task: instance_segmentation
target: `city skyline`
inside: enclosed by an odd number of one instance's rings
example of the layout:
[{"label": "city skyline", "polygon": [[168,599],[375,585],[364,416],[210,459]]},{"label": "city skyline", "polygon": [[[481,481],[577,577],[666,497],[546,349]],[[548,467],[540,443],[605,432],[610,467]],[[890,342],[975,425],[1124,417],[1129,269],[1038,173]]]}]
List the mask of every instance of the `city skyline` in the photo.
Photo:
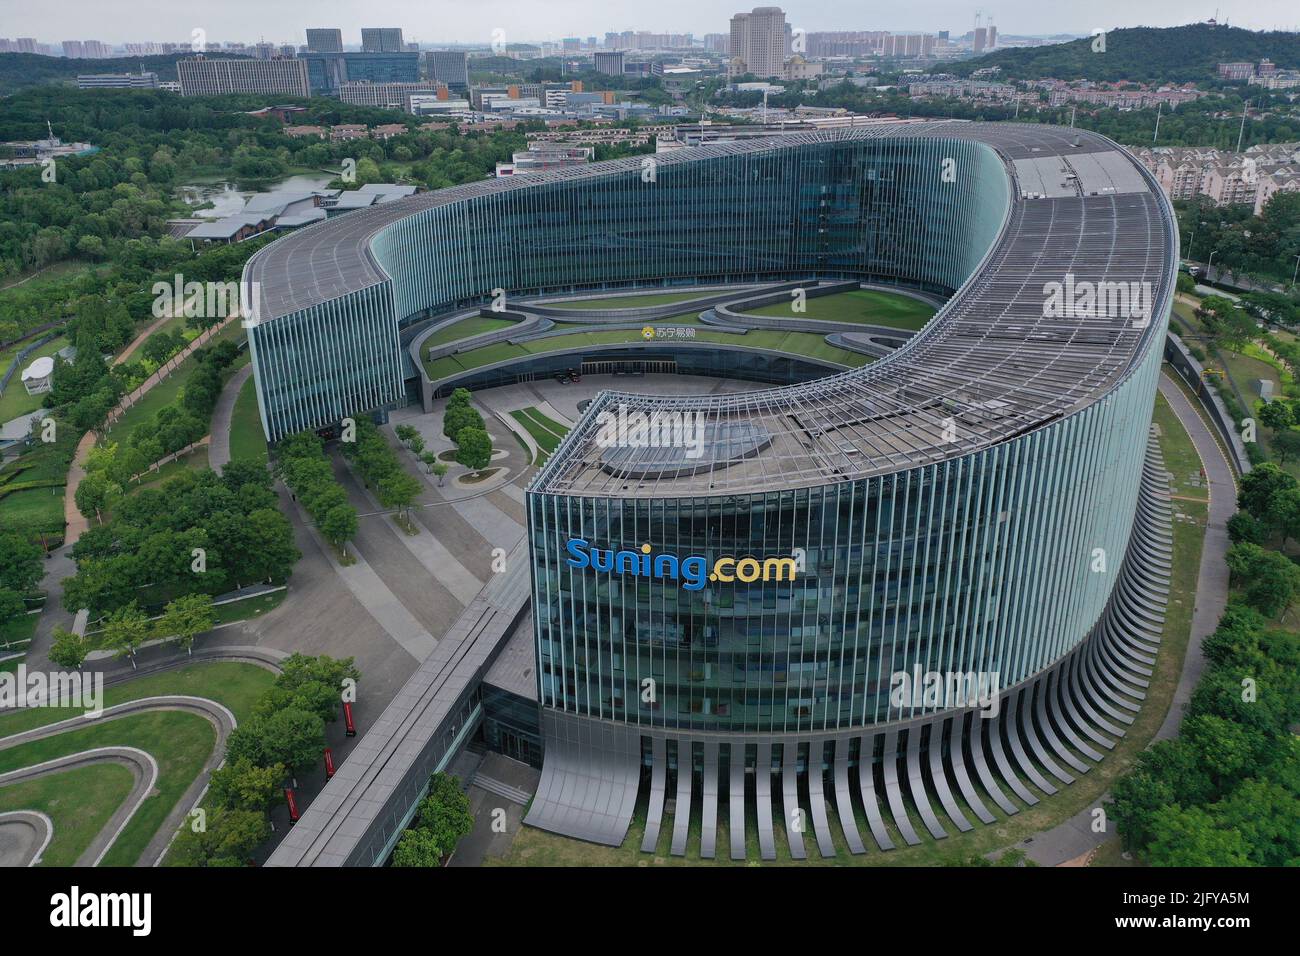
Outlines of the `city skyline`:
[{"label": "city skyline", "polygon": [[[446,3],[434,24],[427,7],[409,0],[381,0],[363,7],[336,1],[314,4],[279,4],[273,10],[246,0],[232,0],[216,10],[196,1],[134,4],[125,12],[116,5],[73,0],[56,8],[29,7],[7,25],[7,32],[49,43],[90,38],[112,43],[186,40],[195,29],[204,29],[209,40],[304,44],[306,28],[341,28],[346,46],[360,46],[362,27],[400,26],[408,43],[491,43],[494,30],[505,30],[505,43],[556,40],[566,36],[598,36],[627,29],[695,34],[726,33],[731,16],[752,9],[755,3],[715,0],[696,3],[668,0],[649,11],[627,3],[615,7],[586,0],[515,10],[500,0],[472,4]],[[948,30],[958,37],[974,27],[977,12],[982,11],[981,23],[995,22],[1003,36],[1085,34],[1093,30],[1141,26],[1170,27],[1217,16],[1221,22],[1253,30],[1296,29],[1300,20],[1285,0],[1264,0],[1200,7],[1164,0],[1144,5],[1141,14],[1116,0],[1106,0],[1067,16],[1022,0],[1000,3],[993,9],[968,3],[944,2],[929,6],[924,15],[852,10],[826,0],[781,4],[791,27],[813,31],[878,29],[900,33]]]}]

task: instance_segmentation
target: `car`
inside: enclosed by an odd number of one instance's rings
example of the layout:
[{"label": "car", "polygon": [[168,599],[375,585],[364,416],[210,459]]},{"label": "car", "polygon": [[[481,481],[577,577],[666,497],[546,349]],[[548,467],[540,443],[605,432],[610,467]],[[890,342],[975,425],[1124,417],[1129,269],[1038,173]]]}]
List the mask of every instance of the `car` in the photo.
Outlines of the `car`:
[{"label": "car", "polygon": [[555,380],[561,384],[568,384],[571,380],[569,372],[564,371],[555,372]]},{"label": "car", "polygon": [[568,368],[567,373],[569,380],[576,383],[581,381],[581,375],[579,371],[573,368]]}]

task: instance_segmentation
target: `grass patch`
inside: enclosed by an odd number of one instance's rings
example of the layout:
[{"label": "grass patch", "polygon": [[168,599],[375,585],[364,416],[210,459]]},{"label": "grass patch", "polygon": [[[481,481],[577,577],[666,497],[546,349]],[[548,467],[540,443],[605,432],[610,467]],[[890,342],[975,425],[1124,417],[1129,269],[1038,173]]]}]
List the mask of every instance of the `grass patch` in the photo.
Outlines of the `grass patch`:
[{"label": "grass patch", "polygon": [[21,614],[15,618],[0,624],[0,655],[16,651],[27,645],[34,636],[40,614]]},{"label": "grass patch", "polygon": [[576,310],[589,310],[630,309],[657,306],[707,297],[718,293],[705,290],[697,290],[689,292],[656,293],[621,295],[613,297],[547,303],[549,307]]},{"label": "grass patch", "polygon": [[[106,708],[132,700],[161,695],[185,695],[209,698],[227,706],[240,722],[247,718],[254,703],[273,684],[275,674],[257,665],[230,661],[196,662],[177,669],[149,675],[106,687],[104,693],[104,704]],[[43,707],[4,712],[0,719],[0,738],[66,719],[76,714],[64,709]]]},{"label": "grass patch", "polygon": [[232,414],[230,437],[230,452],[232,460],[251,460],[263,463],[268,462],[268,453],[257,401],[254,377],[250,376],[243,385],[236,400]]},{"label": "grass patch", "polygon": [[769,317],[803,319],[877,325],[919,331],[935,313],[935,309],[927,303],[910,296],[876,290],[861,289],[824,296],[806,298],[806,312],[794,313],[790,302],[783,302],[748,310],[744,314]]},{"label": "grass patch", "polygon": [[287,594],[287,590],[281,590],[276,592],[213,607],[215,625],[226,624],[251,619],[272,611],[282,603]]},{"label": "grass patch", "polygon": [[[25,357],[4,391],[0,396],[0,423],[5,423],[29,413],[33,413],[40,408],[45,394],[29,395],[21,380],[22,372],[39,357],[53,356],[60,350],[70,344],[66,336],[58,336]],[[0,357],[0,375],[2,375],[18,352],[24,347],[26,343],[19,343]]]},{"label": "grass patch", "polygon": [[[136,747],[150,754],[158,763],[159,773],[155,788],[126,826],[102,862],[107,866],[130,866],[135,864],[167,815],[199,773],[216,744],[216,730],[203,716],[178,711],[158,711],[90,724],[67,732],[0,751],[0,774],[93,748],[112,746]],[[78,793],[77,803],[84,802]]]},{"label": "grass patch", "polygon": [[[155,385],[127,410],[117,422],[106,429],[105,435],[122,442],[139,423],[149,420],[162,408],[174,402],[197,367],[197,362],[192,353],[174,369],[169,376]],[[208,346],[227,340],[237,340],[243,331],[240,321],[234,321],[208,342]]]},{"label": "grass patch", "polygon": [[539,469],[554,452],[569,429],[551,419],[532,406],[527,408],[511,411],[510,415],[525,428],[537,444],[539,449],[538,461],[534,462]]},{"label": "grass patch", "polygon": [[[596,329],[586,326],[575,326],[572,332],[514,344],[506,342],[496,343],[422,363],[431,381],[438,381],[458,373],[493,364],[561,350],[576,350],[611,345],[645,345],[641,329]],[[700,327],[693,339],[673,339],[673,344],[689,348],[694,345],[721,344],[745,347],[816,359],[846,368],[868,365],[873,359],[869,356],[831,345],[820,334],[777,330],[752,330],[742,333],[727,332]],[[657,321],[655,325],[698,325],[692,320],[676,317]]]},{"label": "grass patch", "polygon": [[477,335],[506,328],[517,324],[514,320],[475,316],[458,321],[436,332],[421,343],[421,348],[425,350]]},{"label": "grass patch", "polygon": [[37,779],[0,787],[0,813],[21,810],[41,811],[51,818],[54,830],[52,838],[38,865],[63,867],[72,866],[131,792],[133,776],[126,767],[115,764],[101,764],[72,769]]},{"label": "grass patch", "polygon": [[479,472],[472,472],[458,478],[459,483],[464,484],[475,484],[484,481],[500,471],[500,468],[492,467]]}]

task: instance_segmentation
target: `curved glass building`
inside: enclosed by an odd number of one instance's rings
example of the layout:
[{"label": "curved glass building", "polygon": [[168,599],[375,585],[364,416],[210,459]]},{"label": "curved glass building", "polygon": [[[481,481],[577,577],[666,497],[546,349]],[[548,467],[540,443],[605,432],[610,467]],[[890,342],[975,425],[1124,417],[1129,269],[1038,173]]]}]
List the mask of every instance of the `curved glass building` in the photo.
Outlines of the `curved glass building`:
[{"label": "curved glass building", "polygon": [[[662,280],[696,283],[835,277],[896,284],[947,297],[942,311],[901,349],[866,367],[778,388],[702,398],[602,393],[530,486],[528,504],[538,685],[547,756],[527,822],[588,840],[622,843],[635,812],[645,813],[643,848],[654,850],[674,806],[670,852],[683,853],[694,827],[702,855],[713,856],[724,825],[735,857],[745,855],[745,830],[756,831],[762,856],[775,857],[778,829],[793,856],[833,852],[830,814],[853,852],[920,840],[918,824],[936,838],[1036,802],[1097,761],[1136,713],[1160,633],[1168,531],[1148,429],[1177,262],[1175,220],[1157,185],[1125,152],[1100,136],[1052,127],[936,122],[797,135],[684,150],[648,164],[639,158],[438,191],[356,215],[272,244],[248,265],[263,294],[252,335],[259,398],[269,439],[403,399],[402,326],[430,313],[480,301],[498,288],[514,296]],[[652,430],[611,437],[610,424],[632,417]],[[661,423],[673,441],[645,441]]]}]

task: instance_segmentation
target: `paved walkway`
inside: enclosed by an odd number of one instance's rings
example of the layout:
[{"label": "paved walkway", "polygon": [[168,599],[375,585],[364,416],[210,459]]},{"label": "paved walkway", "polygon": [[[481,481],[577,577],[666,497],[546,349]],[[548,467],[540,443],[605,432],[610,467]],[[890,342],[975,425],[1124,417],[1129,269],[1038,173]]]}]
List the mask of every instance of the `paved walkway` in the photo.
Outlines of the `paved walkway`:
[{"label": "paved walkway", "polygon": [[242,387],[254,372],[251,362],[231,377],[222,390],[212,416],[211,439],[209,450],[209,465],[220,474],[226,465],[231,459],[230,440],[234,408]]},{"label": "paved walkway", "polygon": [[[110,427],[151,389],[168,378],[191,353],[208,342],[231,322],[238,320],[238,312],[206,330],[157,370],[141,385],[120,400],[107,416],[106,423]],[[89,431],[82,437],[76,448],[65,488],[65,545],[73,545],[88,528],[88,521],[77,509],[75,498],[76,491],[86,474],[84,466],[89,454],[99,437],[97,431]],[[170,320],[169,316],[158,320],[133,340],[114,361],[113,365],[121,364],[161,325]]]},{"label": "paved walkway", "polygon": [[[1228,597],[1228,571],[1225,558],[1228,545],[1226,523],[1236,509],[1236,479],[1212,431],[1177,384],[1162,373],[1159,389],[1188,433],[1205,469],[1209,500],[1208,519],[1200,561],[1190,635],[1179,680],[1166,716],[1152,741],[1177,737],[1186,706],[1206,666],[1201,641],[1216,629]],[[1094,806],[1087,807],[1055,827],[1017,845],[1032,861],[1045,866],[1079,865],[1113,834],[1107,832],[1097,833],[1092,830],[1094,810],[1112,799],[1107,791]]]}]

